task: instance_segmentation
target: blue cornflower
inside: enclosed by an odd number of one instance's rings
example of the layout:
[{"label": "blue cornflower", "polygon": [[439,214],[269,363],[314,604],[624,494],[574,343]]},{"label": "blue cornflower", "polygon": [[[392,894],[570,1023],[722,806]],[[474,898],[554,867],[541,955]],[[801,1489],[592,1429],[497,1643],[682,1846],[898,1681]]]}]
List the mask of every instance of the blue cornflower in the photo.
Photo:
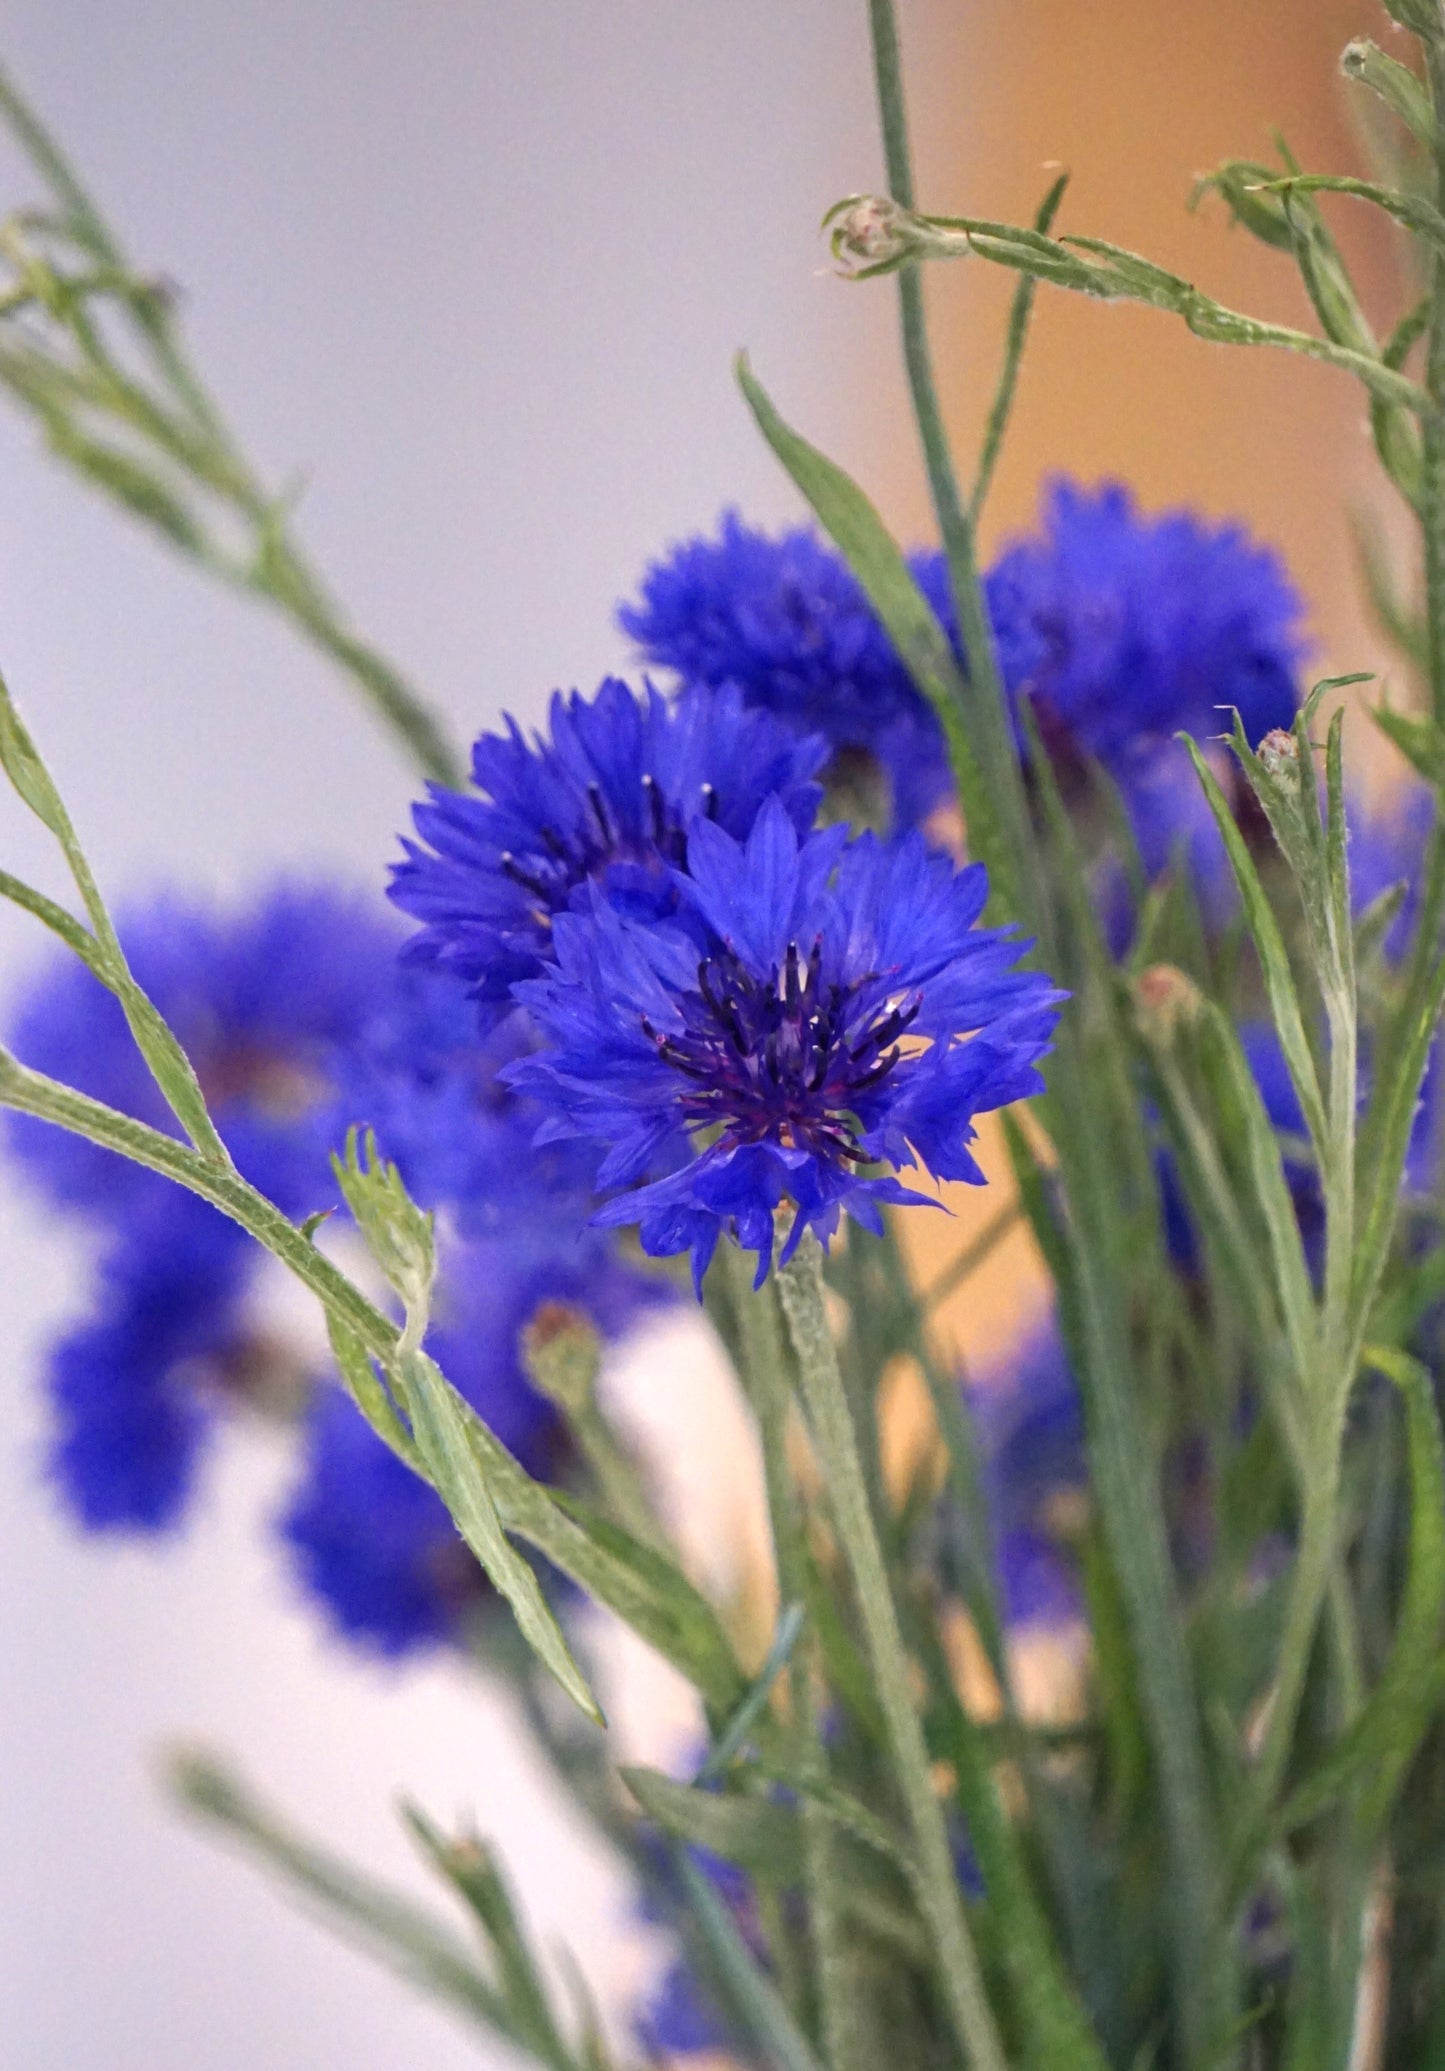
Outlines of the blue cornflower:
[{"label": "blue cornflower", "polygon": [[1056,1317],[1049,1319],[1012,1352],[1004,1369],[972,1385],[968,1399],[979,1441],[985,1492],[995,1544],[1004,1618],[1009,1625],[1065,1624],[1079,1613],[1080,1601],[1075,1565],[1057,1531],[1059,1511],[1080,1500],[1087,1487],[1082,1402]]},{"label": "blue cornflower", "polygon": [[[1185,751],[1172,736],[1183,731],[1205,742],[1228,731],[1234,706],[1252,744],[1274,728],[1290,728],[1299,700],[1302,602],[1277,556],[1234,525],[1211,527],[1186,510],[1144,516],[1125,487],[1108,483],[1092,491],[1059,479],[1049,488],[1040,531],[1009,546],[986,576],[987,599],[1006,688],[1013,701],[1027,699],[1041,738],[1064,777],[1086,761],[1098,761],[1119,785],[1145,869],[1152,878],[1177,859],[1188,870],[1207,915],[1216,919],[1233,910],[1235,893],[1222,842]],[[1215,769],[1228,796],[1247,803],[1233,766],[1221,755]]]},{"label": "blue cornflower", "polygon": [[[281,1538],[304,1586],[343,1638],[390,1658],[463,1637],[466,1622],[489,1598],[489,1586],[438,1496],[390,1451],[339,1387],[319,1391],[308,1418],[302,1475],[280,1524]],[[652,1291],[613,1259],[598,1232],[578,1242],[556,1234],[550,1243],[519,1244],[508,1237],[444,1246],[428,1350],[450,1380],[530,1473],[554,1481],[569,1463],[565,1428],[554,1406],[531,1386],[521,1362],[521,1335],[543,1301],[562,1301],[580,1310],[605,1334],[617,1334]],[[525,1136],[513,1140],[519,1162],[527,1157]]]},{"label": "blue cornflower", "polygon": [[608,678],[592,700],[556,693],[550,710],[550,739],[527,740],[511,719],[506,735],[482,734],[473,747],[473,793],[459,794],[435,785],[413,814],[419,841],[404,841],[405,860],[395,867],[390,896],[422,926],[408,947],[410,957],[464,978],[490,1020],[504,1012],[517,982],[535,976],[551,958],[554,920],[600,888],[619,910],[655,918],[677,907],[674,870],[686,864],[692,825],[711,822],[738,838],[745,837],[765,797],[779,796],[800,833],[811,825],[821,793],[814,779],[827,753],[824,742],[796,736],[769,715],[745,712],[740,692],[691,690],[669,703],[650,687],[640,699],[620,679]]},{"label": "blue cornflower", "polygon": [[[673,671],[684,684],[738,687],[749,705],[773,712],[797,731],[821,733],[843,762],[856,753],[873,758],[889,780],[895,826],[917,826],[948,796],[951,775],[941,729],[842,557],[806,526],[770,537],[728,512],[716,537],[696,537],[678,545],[646,571],[637,600],[619,608],[618,621],[649,665]],[[913,571],[948,628],[953,622],[944,560],[936,553],[915,557]]]},{"label": "blue cornflower", "polygon": [[103,1265],[92,1314],[55,1344],[48,1363],[53,1426],[49,1447],[49,1472],[73,1515],[87,1530],[161,1530],[176,1520],[188,1499],[216,1407],[240,1384],[245,1355],[242,1303],[252,1262],[250,1241],[238,1227],[195,1197],[172,1190],[145,1203]]},{"label": "blue cornflower", "polygon": [[[123,918],[118,932],[135,976],[175,1031],[194,1066],[218,1127],[242,1172],[289,1213],[304,1214],[332,1192],[328,1160],[334,1137],[326,1109],[337,1058],[378,1010],[393,982],[397,936],[376,901],[327,886],[280,883],[247,908],[229,915],[170,894]],[[118,1004],[82,964],[69,955],[51,965],[19,1008],[9,1044],[22,1061],[172,1135],[179,1132],[134,1043]],[[169,1182],[103,1148],[30,1117],[10,1117],[8,1141],[32,1177],[57,1204],[95,1220],[130,1215],[136,1203],[169,1191]]]},{"label": "blue cornflower", "polygon": [[[167,897],[125,921],[120,933],[136,975],[175,1027],[196,1068],[219,1128],[241,1170],[292,1216],[335,1203],[331,1154],[353,1122],[370,1122],[423,1205],[447,1209],[460,1232],[507,1241],[494,1263],[501,1309],[532,1285],[560,1294],[585,1278],[599,1328],[621,1327],[638,1283],[615,1265],[605,1237],[589,1232],[591,1162],[579,1146],[532,1149],[537,1121],[495,1077],[500,1057],[476,1042],[475,1014],[460,983],[445,973],[398,966],[398,932],[384,905],[330,888],[283,885],[231,915]],[[94,1226],[103,1246],[94,1312],[56,1347],[50,1362],[53,1474],[75,1516],[89,1528],[155,1530],[178,1521],[218,1410],[239,1397],[271,1399],[279,1349],[260,1345],[245,1306],[262,1255],[238,1227],[166,1180],[43,1124],[19,1122],[12,1133],[16,1152],[53,1199]],[[115,1004],[83,967],[68,959],[46,975],[21,1009],[13,1045],[24,1059],[159,1127],[174,1129]],[[504,1438],[510,1428],[505,1401],[494,1403]]]},{"label": "blue cornflower", "polygon": [[1003,932],[976,928],[988,891],[982,866],[959,871],[915,833],[889,844],[867,834],[847,846],[841,827],[800,838],[778,800],[765,804],[745,844],[707,822],[695,827],[680,893],[705,934],[635,923],[595,897],[590,912],[559,916],[555,930],[556,971],[518,988],[545,1046],[505,1074],[548,1113],[545,1135],[591,1138],[607,1147],[597,1184],[629,1188],[599,1212],[599,1223],[639,1223],[642,1247],[653,1256],[689,1251],[698,1283],[725,1227],[758,1256],[759,1283],[770,1269],[775,1211],[786,1198],[798,1207],[788,1252],[809,1227],[827,1242],[844,1208],[870,1229],[881,1228],[880,1204],[926,1198],[868,1167],[920,1163],[942,1179],[983,1180],[971,1151],[974,1116],[1035,1092],[1059,997],[1046,978],[1014,969],[1025,946]]},{"label": "blue cornflower", "polygon": [[987,579],[989,606],[1005,680],[1013,696],[1030,698],[1046,744],[1060,739],[1117,772],[1180,729],[1204,738],[1226,730],[1228,707],[1237,707],[1250,742],[1292,722],[1298,699],[1302,604],[1279,560],[1236,525],[1209,527],[1185,510],[1144,517],[1123,485],[1105,484],[1092,492],[1058,479],[1049,490],[1041,536],[1020,540],[999,557]]}]

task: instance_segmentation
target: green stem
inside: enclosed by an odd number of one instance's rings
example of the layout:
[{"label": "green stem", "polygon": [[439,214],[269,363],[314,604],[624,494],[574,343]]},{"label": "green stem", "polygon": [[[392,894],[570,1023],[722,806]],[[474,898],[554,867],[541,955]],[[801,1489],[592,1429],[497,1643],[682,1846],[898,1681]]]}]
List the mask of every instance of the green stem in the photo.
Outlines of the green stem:
[{"label": "green stem", "polygon": [[[1024,274],[1018,282],[1011,305],[1002,370],[988,418],[969,505],[969,520],[976,534],[1012,410],[1038,283],[1036,277]],[[1035,219],[1035,230],[1045,234],[1050,228],[1067,184],[1068,174],[1062,174],[1052,183]]]},{"label": "green stem", "polygon": [[1007,2063],[957,1882],[942,1808],[934,1791],[927,1748],[911,1692],[913,1678],[867,1493],[837,1356],[824,1308],[821,1248],[809,1232],[779,1276],[779,1289],[797,1357],[801,1390],[842,1549],[849,1566],[897,1776],[917,1849],[919,1894],[936,1950],[940,1982],[953,2029],[970,2065],[981,2071],[1007,2071]]},{"label": "green stem", "polygon": [[[1430,304],[1425,383],[1436,408],[1422,423],[1421,523],[1423,528],[1427,650],[1431,707],[1437,722],[1445,725],[1445,256],[1435,250],[1430,253]],[[1425,53],[1437,128],[1445,119],[1445,38],[1437,36],[1425,39]],[[1437,153],[1436,182],[1439,201],[1445,206],[1445,153]]]},{"label": "green stem", "polygon": [[[759,1427],[780,1602],[803,1603],[807,1597],[807,1549],[801,1504],[788,1463],[789,1390],[787,1357],[776,1285],[772,1280],[756,1293],[744,1282],[748,1276],[742,1253],[729,1246],[726,1255],[735,1288],[746,1367],[745,1379]],[[824,2046],[830,2071],[864,2071],[866,2061],[840,1905],[833,1823],[812,1796],[804,1792],[800,1806],[805,1895]],[[791,1668],[790,1689],[794,1733],[804,1783],[827,1785],[827,1756],[819,1732],[811,1678],[813,1649],[799,1646]]]},{"label": "green stem", "polygon": [[[921,267],[907,263],[897,272],[905,365],[941,540],[949,567],[952,596],[966,662],[965,713],[976,735],[975,746],[996,805],[996,837],[1002,853],[984,858],[1006,881],[1017,876],[1017,858],[1007,850],[1017,844],[1028,819],[1021,778],[1007,721],[1003,687],[977,563],[973,523],[962,502],[933,377],[927,330]],[[897,29],[892,0],[869,0],[876,82],[889,184],[893,199],[911,210],[914,190]],[[981,843],[985,829],[972,829],[973,841]]]}]

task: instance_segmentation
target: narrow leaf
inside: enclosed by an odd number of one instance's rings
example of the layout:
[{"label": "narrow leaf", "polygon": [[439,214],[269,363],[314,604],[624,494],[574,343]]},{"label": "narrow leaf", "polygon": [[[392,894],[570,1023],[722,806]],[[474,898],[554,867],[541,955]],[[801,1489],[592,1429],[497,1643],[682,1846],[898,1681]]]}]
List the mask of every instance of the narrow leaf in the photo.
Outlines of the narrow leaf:
[{"label": "narrow leaf", "polygon": [[801,1824],[795,1808],[752,1795],[696,1789],[649,1768],[625,1767],[619,1773],[643,1810],[661,1829],[688,1845],[704,1849],[779,1884],[794,1884],[801,1878],[803,1865]]},{"label": "narrow leaf", "polygon": [[406,1402],[418,1451],[463,1538],[512,1609],[521,1632],[569,1696],[599,1726],[606,1724],[600,1709],[542,1593],[536,1574],[507,1541],[494,1500],[469,1442],[459,1399],[430,1358],[419,1352],[405,1360]]},{"label": "narrow leaf", "polygon": [[1306,1034],[1295,983],[1281,933],[1252,859],[1231,810],[1197,743],[1188,735],[1180,735],[1199,778],[1229,858],[1264,975],[1272,1016],[1305,1120],[1318,1155],[1322,1157],[1329,1140],[1318,1076]]},{"label": "narrow leaf", "polygon": [[996,812],[965,722],[968,692],[948,639],[873,504],[844,471],[785,423],[752,373],[744,354],[735,362],[738,383],[762,433],[856,576],[915,683],[935,710],[947,739],[961,804],[975,850],[989,858],[995,874],[995,894],[1005,910],[1013,910],[999,872],[1007,870]]}]

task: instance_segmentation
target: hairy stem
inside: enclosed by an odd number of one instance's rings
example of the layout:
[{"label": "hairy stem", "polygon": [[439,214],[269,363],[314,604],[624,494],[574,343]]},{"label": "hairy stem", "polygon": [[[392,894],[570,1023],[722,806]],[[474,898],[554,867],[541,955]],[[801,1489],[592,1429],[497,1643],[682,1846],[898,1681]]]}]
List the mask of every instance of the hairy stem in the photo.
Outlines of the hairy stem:
[{"label": "hairy stem", "polygon": [[[745,1381],[758,1423],[781,1603],[803,1603],[807,1598],[805,1520],[787,1456],[791,1400],[778,1292],[772,1280],[756,1293],[748,1285],[742,1254],[729,1248],[726,1262],[734,1271],[746,1367]],[[814,1799],[804,1794],[800,1807],[805,1896],[824,2048],[830,2071],[867,2071],[843,1926],[832,1823]],[[810,1648],[804,1645],[795,1652],[790,1679],[792,1722],[803,1781],[826,1785],[828,1760],[819,1732],[811,1676]]]},{"label": "hairy stem", "polygon": [[779,1277],[780,1291],[797,1358],[801,1391],[840,1541],[851,1574],[895,1769],[917,1850],[919,1893],[936,1950],[939,1977],[953,2030],[974,2071],[1007,2071],[1007,2063],[958,1885],[942,1808],[934,1790],[926,1743],[913,1700],[913,1675],[870,1506],[836,1351],[824,1308],[821,1248],[809,1232]]}]

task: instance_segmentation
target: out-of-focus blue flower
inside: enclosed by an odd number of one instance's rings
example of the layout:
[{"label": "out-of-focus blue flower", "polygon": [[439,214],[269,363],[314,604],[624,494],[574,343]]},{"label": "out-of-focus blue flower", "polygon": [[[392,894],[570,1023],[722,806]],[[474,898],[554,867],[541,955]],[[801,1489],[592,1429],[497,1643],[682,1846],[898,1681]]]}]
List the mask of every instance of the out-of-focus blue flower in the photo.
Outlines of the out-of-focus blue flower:
[{"label": "out-of-focus blue flower", "polygon": [[1036,1063],[1051,1038],[1058,995],[1045,977],[1015,969],[1024,945],[1004,932],[977,928],[988,890],[981,866],[959,872],[915,833],[889,844],[867,834],[846,847],[838,827],[800,839],[781,802],[768,801],[745,844],[706,822],[694,829],[683,895],[708,936],[701,952],[692,933],[634,924],[596,897],[590,914],[560,915],[555,930],[556,971],[518,988],[545,1045],[505,1073],[549,1115],[544,1135],[592,1138],[607,1147],[597,1184],[629,1188],[598,1213],[602,1224],[639,1223],[642,1247],[654,1256],[690,1251],[698,1282],[724,1229],[757,1254],[759,1284],[771,1265],[775,1211],[786,1198],[798,1207],[789,1250],[809,1227],[827,1242],[845,1209],[872,1230],[881,1227],[880,1204],[925,1198],[867,1167],[921,1164],[942,1179],[983,1180],[971,1151],[974,1117],[1039,1090]]},{"label": "out-of-focus blue flower", "polygon": [[969,1405],[979,1439],[984,1484],[997,1556],[1004,1619],[1010,1626],[1066,1624],[1079,1614],[1080,1600],[1074,1565],[1057,1531],[1057,1513],[1062,1504],[1079,1496],[1086,1486],[1083,1415],[1078,1388],[1056,1319],[1051,1319],[1017,1347],[1000,1370],[977,1380],[969,1390]]},{"label": "out-of-focus blue flower", "polygon": [[814,780],[827,752],[818,738],[799,738],[770,715],[746,711],[739,691],[690,690],[671,704],[650,688],[641,698],[613,677],[592,698],[553,696],[549,739],[527,740],[513,720],[506,735],[483,734],[473,747],[473,793],[459,794],[435,785],[413,814],[419,841],[404,841],[405,859],[394,869],[391,897],[422,926],[408,946],[408,956],[463,978],[491,1019],[506,1008],[517,982],[534,976],[551,960],[554,919],[601,890],[617,910],[652,919],[676,909],[675,870],[687,863],[691,827],[713,823],[738,839],[745,838],[764,800],[777,795],[800,834],[811,825],[821,793]]},{"label": "out-of-focus blue flower", "polygon": [[[769,537],[730,511],[714,537],[698,536],[675,547],[646,571],[637,600],[620,608],[619,622],[651,666],[672,670],[683,683],[711,687],[736,686],[750,705],[775,713],[796,731],[823,734],[836,756],[863,753],[876,761],[890,782],[895,826],[917,826],[949,794],[950,774],[941,729],[843,559],[808,527]],[[945,563],[935,552],[914,557],[913,571],[947,628],[954,624]]]},{"label": "out-of-focus blue flower", "polygon": [[[464,986],[444,972],[402,969],[397,960],[398,932],[384,905],[325,887],[280,886],[234,914],[166,898],[128,920],[120,932],[133,969],[185,1044],[225,1141],[245,1174],[293,1217],[336,1202],[330,1157],[352,1123],[370,1123],[423,1206],[447,1209],[456,1228],[479,1241],[465,1256],[478,1280],[469,1306],[442,1290],[466,1329],[439,1327],[446,1357],[474,1376],[474,1394],[505,1441],[530,1446],[537,1405],[517,1367],[515,1340],[527,1302],[576,1294],[604,1332],[622,1328],[646,1287],[617,1264],[609,1239],[589,1229],[592,1160],[581,1146],[532,1147],[537,1121],[495,1077],[504,1052],[480,1044]],[[265,1392],[279,1353],[261,1359],[243,1308],[262,1255],[238,1227],[162,1178],[40,1123],[21,1123],[12,1138],[23,1164],[58,1203],[93,1225],[103,1244],[93,1312],[57,1346],[50,1363],[53,1475],[70,1509],[87,1528],[158,1530],[179,1520],[216,1415],[230,1400]],[[113,999],[70,959],[49,971],[21,1008],[13,1045],[24,1059],[142,1119],[174,1130]],[[392,1479],[398,1514],[443,1515],[433,1496],[393,1463],[344,1401],[345,1417],[322,1417],[340,1454],[358,1459],[353,1508],[364,1519],[366,1475]]]},{"label": "out-of-focus blue flower", "polygon": [[1116,772],[1181,729],[1202,738],[1226,731],[1229,707],[1237,707],[1251,744],[1275,727],[1291,726],[1298,699],[1302,604],[1279,560],[1236,525],[1209,527],[1185,510],[1144,517],[1126,487],[1108,483],[1092,491],[1060,479],[1049,489],[1040,535],[1018,541],[1001,556],[988,576],[989,604],[1005,679],[1014,697],[1029,697],[1046,743],[1060,735]]},{"label": "out-of-focus blue flower", "polygon": [[[374,1016],[392,984],[398,937],[375,901],[327,886],[281,883],[245,910],[229,914],[169,895],[121,920],[119,935],[135,977],[175,1031],[196,1072],[218,1127],[243,1174],[290,1214],[306,1213],[332,1192],[328,1159],[333,1140],[327,1105],[338,1057]],[[22,1061],[172,1135],[179,1133],[112,995],[73,956],[57,959],[19,1007],[9,1044]],[[91,1219],[129,1215],[137,1202],[168,1192],[171,1183],[101,1147],[30,1117],[10,1117],[9,1143],[32,1177],[56,1203]]]},{"label": "out-of-focus blue flower", "polygon": [[53,1421],[49,1468],[69,1510],[87,1530],[159,1530],[175,1522],[192,1490],[197,1465],[214,1413],[225,1398],[242,1351],[241,1305],[251,1263],[249,1240],[238,1227],[193,1196],[173,1190],[144,1204],[104,1263],[91,1315],[56,1344],[48,1362]]},{"label": "out-of-focus blue flower", "polygon": [[[437,1495],[391,1452],[344,1393],[334,1387],[317,1394],[308,1422],[302,1475],[280,1524],[281,1537],[302,1583],[342,1637],[391,1658],[459,1638],[464,1622],[487,1598],[490,1587]],[[582,1310],[604,1335],[618,1332],[652,1294],[646,1283],[617,1264],[596,1232],[580,1239],[518,1244],[505,1237],[444,1247],[428,1350],[447,1377],[532,1475],[551,1480],[567,1465],[566,1431],[553,1405],[531,1387],[521,1360],[521,1334],[543,1301],[562,1301]],[[519,1157],[526,1157],[525,1136],[513,1140]]]}]

